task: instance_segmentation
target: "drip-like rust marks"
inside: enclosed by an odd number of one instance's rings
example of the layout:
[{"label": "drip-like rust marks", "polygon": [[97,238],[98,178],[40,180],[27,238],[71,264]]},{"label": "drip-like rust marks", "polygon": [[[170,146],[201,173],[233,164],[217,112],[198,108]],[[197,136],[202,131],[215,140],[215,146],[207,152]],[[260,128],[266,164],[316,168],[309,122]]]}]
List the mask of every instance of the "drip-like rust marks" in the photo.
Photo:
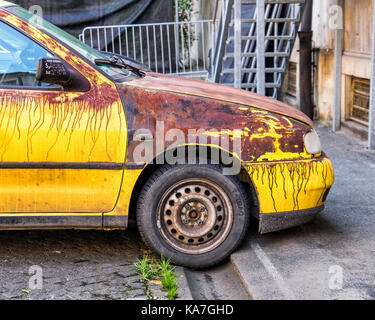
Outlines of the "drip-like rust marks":
[{"label": "drip-like rust marks", "polygon": [[[0,126],[1,130],[0,155],[0,160],[4,161],[7,154],[8,146],[12,143],[20,142],[20,148],[25,141],[26,153],[26,160],[30,162],[35,149],[41,149],[39,144],[44,144],[44,154],[38,154],[38,161],[48,161],[51,153],[59,143],[65,146],[64,152],[69,153],[74,134],[79,135],[83,132],[84,136],[83,142],[90,147],[86,161],[91,161],[93,152],[101,135],[105,135],[107,155],[109,161],[113,160],[108,148],[109,143],[107,135],[111,119],[115,119],[121,124],[123,117],[123,111],[116,89],[105,83],[98,87],[94,87],[89,92],[83,93],[49,92],[24,90],[1,90],[0,99]],[[121,128],[115,143],[120,143]],[[75,142],[83,140],[79,139]]]},{"label": "drip-like rust marks", "polygon": [[270,211],[270,206],[265,205],[268,209],[263,212],[285,212],[302,210],[312,208],[321,205],[322,199],[327,189],[333,184],[334,174],[331,163],[324,154],[319,158],[310,160],[283,162],[274,164],[270,163],[254,164],[247,167],[248,172],[258,190],[262,190],[258,195],[264,198],[264,202],[268,195],[272,202],[272,211]]},{"label": "drip-like rust marks", "polygon": [[[50,161],[53,153],[54,160],[59,160],[55,154],[59,153],[66,158],[66,154],[76,154],[77,160],[70,157],[69,161],[122,161],[125,150],[124,142],[126,138],[125,127],[126,129],[125,118],[120,96],[115,85],[98,71],[57,41],[28,23],[0,8],[0,17],[21,30],[39,42],[82,74],[90,82],[90,90],[82,93],[42,90],[20,90],[2,89],[0,93],[0,126],[1,130],[0,155],[0,161],[14,161],[18,159],[6,159],[10,154],[15,155],[15,146],[18,142],[19,148],[18,153],[23,155],[25,161]],[[10,147],[13,152],[8,152]]]}]

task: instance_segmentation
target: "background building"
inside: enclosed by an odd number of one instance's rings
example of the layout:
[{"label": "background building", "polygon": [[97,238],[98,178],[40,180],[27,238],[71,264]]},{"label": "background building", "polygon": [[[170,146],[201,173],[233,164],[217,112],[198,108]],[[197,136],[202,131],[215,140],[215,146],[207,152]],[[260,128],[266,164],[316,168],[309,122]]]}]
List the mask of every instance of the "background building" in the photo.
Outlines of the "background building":
[{"label": "background building", "polygon": [[[371,66],[371,52],[372,0],[363,0],[359,1],[351,0],[342,1],[344,5],[342,13],[343,20],[341,25],[339,10],[336,6],[338,1],[332,0],[313,0],[313,82],[314,102],[318,119],[327,122],[332,122],[334,105],[335,71],[334,67],[335,39],[335,31],[334,27],[343,28],[343,40],[341,87],[341,123],[343,127],[349,129],[355,134],[366,140],[368,133]],[[287,75],[283,90],[283,99],[287,102],[299,106],[298,96],[299,84],[299,64],[298,41],[297,41],[290,61]]]}]

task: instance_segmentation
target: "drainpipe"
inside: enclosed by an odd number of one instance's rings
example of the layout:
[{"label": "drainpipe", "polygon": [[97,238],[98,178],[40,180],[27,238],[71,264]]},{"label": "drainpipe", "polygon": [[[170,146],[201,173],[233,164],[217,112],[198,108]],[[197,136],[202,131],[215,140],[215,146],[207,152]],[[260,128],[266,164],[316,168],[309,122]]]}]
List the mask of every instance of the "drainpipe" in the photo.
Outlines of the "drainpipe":
[{"label": "drainpipe", "polygon": [[301,111],[305,113],[312,120],[314,116],[314,111],[312,97],[312,34],[313,36],[312,27],[312,16],[313,0],[306,0],[306,2],[303,17],[301,22],[300,31],[298,32],[300,45],[299,60],[299,88],[300,86],[299,95],[300,107]]},{"label": "drainpipe", "polygon": [[373,7],[372,30],[372,57],[371,78],[370,99],[369,122],[369,142],[368,142],[370,151],[371,150],[375,150],[375,0],[373,0]]},{"label": "drainpipe", "polygon": [[333,115],[332,130],[335,132],[341,129],[341,102],[342,86],[341,82],[342,74],[342,63],[344,31],[343,22],[343,18],[344,0],[336,0],[337,9],[336,14],[337,19],[335,27],[334,53],[334,96]]}]

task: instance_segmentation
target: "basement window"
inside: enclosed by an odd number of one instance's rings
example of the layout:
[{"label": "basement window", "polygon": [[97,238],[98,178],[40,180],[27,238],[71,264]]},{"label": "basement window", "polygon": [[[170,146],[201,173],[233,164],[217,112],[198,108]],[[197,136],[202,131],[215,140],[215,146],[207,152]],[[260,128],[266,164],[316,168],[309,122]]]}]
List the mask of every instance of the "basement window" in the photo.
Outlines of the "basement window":
[{"label": "basement window", "polygon": [[291,96],[294,97],[298,96],[297,95],[297,64],[293,62],[290,62],[288,67],[287,80],[288,78],[287,84],[287,88],[286,93]]},{"label": "basement window", "polygon": [[370,90],[370,80],[353,77],[352,80],[351,94],[350,111],[350,116],[351,120],[353,120],[366,126],[368,126],[369,120],[369,112]]}]

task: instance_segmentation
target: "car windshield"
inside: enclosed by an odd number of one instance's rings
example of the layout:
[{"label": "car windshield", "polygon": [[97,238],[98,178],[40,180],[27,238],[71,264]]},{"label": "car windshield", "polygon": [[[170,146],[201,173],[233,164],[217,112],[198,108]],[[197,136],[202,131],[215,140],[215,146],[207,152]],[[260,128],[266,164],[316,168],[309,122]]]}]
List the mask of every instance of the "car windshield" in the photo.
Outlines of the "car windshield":
[{"label": "car windshield", "polygon": [[[36,26],[41,30],[42,30],[54,37],[86,58],[93,64],[95,64],[95,60],[100,59],[105,59],[109,58],[102,54],[98,51],[90,47],[71,35],[52,24],[40,17],[18,6],[7,7],[8,11]],[[110,65],[101,64],[97,66],[104,72],[117,81],[133,80],[136,75],[128,70],[124,68]]]}]

